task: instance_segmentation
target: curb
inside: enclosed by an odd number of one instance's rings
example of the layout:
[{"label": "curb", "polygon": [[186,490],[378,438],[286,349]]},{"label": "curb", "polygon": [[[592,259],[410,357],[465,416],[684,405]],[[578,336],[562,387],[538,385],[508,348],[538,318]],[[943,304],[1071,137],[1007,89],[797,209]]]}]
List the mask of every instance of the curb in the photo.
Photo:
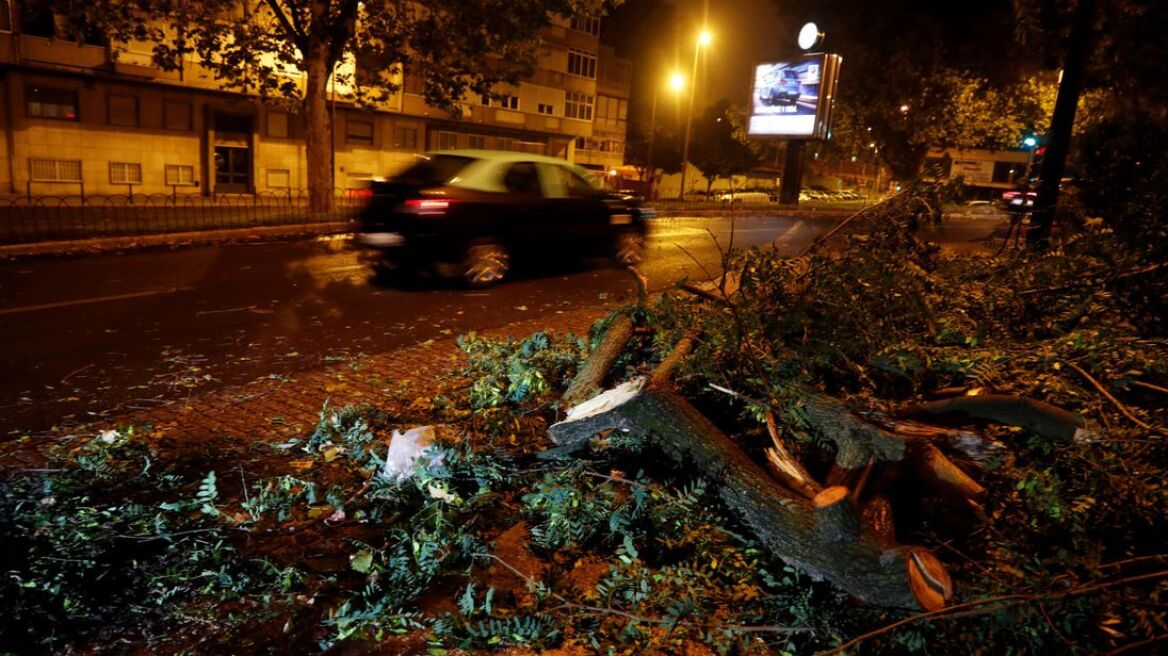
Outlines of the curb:
[{"label": "curb", "polygon": [[28,257],[102,253],[115,251],[157,248],[176,248],[224,243],[255,242],[293,238],[302,238],[351,232],[352,223],[338,221],[301,224],[183,232],[59,241],[52,241],[22,244],[0,245],[0,260]]}]

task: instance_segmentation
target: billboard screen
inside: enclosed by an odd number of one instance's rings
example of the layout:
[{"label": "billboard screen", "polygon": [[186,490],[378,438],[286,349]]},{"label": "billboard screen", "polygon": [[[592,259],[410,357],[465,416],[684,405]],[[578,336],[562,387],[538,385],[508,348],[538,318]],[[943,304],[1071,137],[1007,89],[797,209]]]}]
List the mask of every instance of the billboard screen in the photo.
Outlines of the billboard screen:
[{"label": "billboard screen", "polygon": [[748,125],[748,135],[759,137],[809,138],[826,138],[828,130],[840,60],[839,56],[819,54],[790,61],[757,64],[754,69]]}]

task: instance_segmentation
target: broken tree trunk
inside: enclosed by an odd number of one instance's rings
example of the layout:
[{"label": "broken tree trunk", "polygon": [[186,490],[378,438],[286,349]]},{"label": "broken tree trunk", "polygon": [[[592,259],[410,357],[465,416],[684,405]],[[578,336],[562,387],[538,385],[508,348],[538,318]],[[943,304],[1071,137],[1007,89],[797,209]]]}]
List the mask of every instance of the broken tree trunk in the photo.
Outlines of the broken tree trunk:
[{"label": "broken tree trunk", "polygon": [[601,340],[582,365],[561,399],[561,407],[570,407],[589,398],[603,388],[604,381],[613,365],[633,336],[633,322],[627,314],[622,313],[612,319]]},{"label": "broken tree trunk", "polygon": [[775,482],[709,420],[676,393],[637,378],[573,408],[566,419],[548,429],[553,439],[560,445],[584,442],[602,430],[617,429],[644,436],[678,463],[694,467],[711,483],[724,503],[752,528],[762,544],[780,557],[816,577],[825,578],[864,601],[880,606],[911,609],[931,609],[951,598],[952,590],[944,569],[926,549],[892,544],[886,533],[878,534],[860,524],[853,500],[845,489],[834,491],[821,505]]}]

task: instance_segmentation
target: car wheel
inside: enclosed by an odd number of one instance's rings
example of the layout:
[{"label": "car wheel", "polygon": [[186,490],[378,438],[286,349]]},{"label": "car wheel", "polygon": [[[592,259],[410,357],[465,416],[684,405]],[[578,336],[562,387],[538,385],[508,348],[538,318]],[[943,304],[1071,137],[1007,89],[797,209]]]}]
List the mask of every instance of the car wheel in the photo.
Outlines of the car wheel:
[{"label": "car wheel", "polygon": [[505,247],[497,241],[491,240],[484,240],[472,243],[467,248],[463,263],[463,279],[470,287],[482,287],[503,281],[510,267],[509,255]]},{"label": "car wheel", "polygon": [[618,264],[622,266],[634,266],[641,263],[644,259],[645,245],[645,237],[637,232],[627,231],[618,234],[616,241],[615,258]]}]

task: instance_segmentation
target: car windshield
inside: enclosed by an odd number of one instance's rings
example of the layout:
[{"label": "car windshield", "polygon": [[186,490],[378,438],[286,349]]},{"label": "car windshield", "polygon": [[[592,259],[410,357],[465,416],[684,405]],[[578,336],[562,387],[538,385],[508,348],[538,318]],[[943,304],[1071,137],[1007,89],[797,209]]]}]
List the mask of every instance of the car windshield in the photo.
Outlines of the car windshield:
[{"label": "car windshield", "polygon": [[444,184],[475,160],[470,157],[455,155],[435,155],[424,158],[394,177],[394,181],[419,186],[431,186]]}]

